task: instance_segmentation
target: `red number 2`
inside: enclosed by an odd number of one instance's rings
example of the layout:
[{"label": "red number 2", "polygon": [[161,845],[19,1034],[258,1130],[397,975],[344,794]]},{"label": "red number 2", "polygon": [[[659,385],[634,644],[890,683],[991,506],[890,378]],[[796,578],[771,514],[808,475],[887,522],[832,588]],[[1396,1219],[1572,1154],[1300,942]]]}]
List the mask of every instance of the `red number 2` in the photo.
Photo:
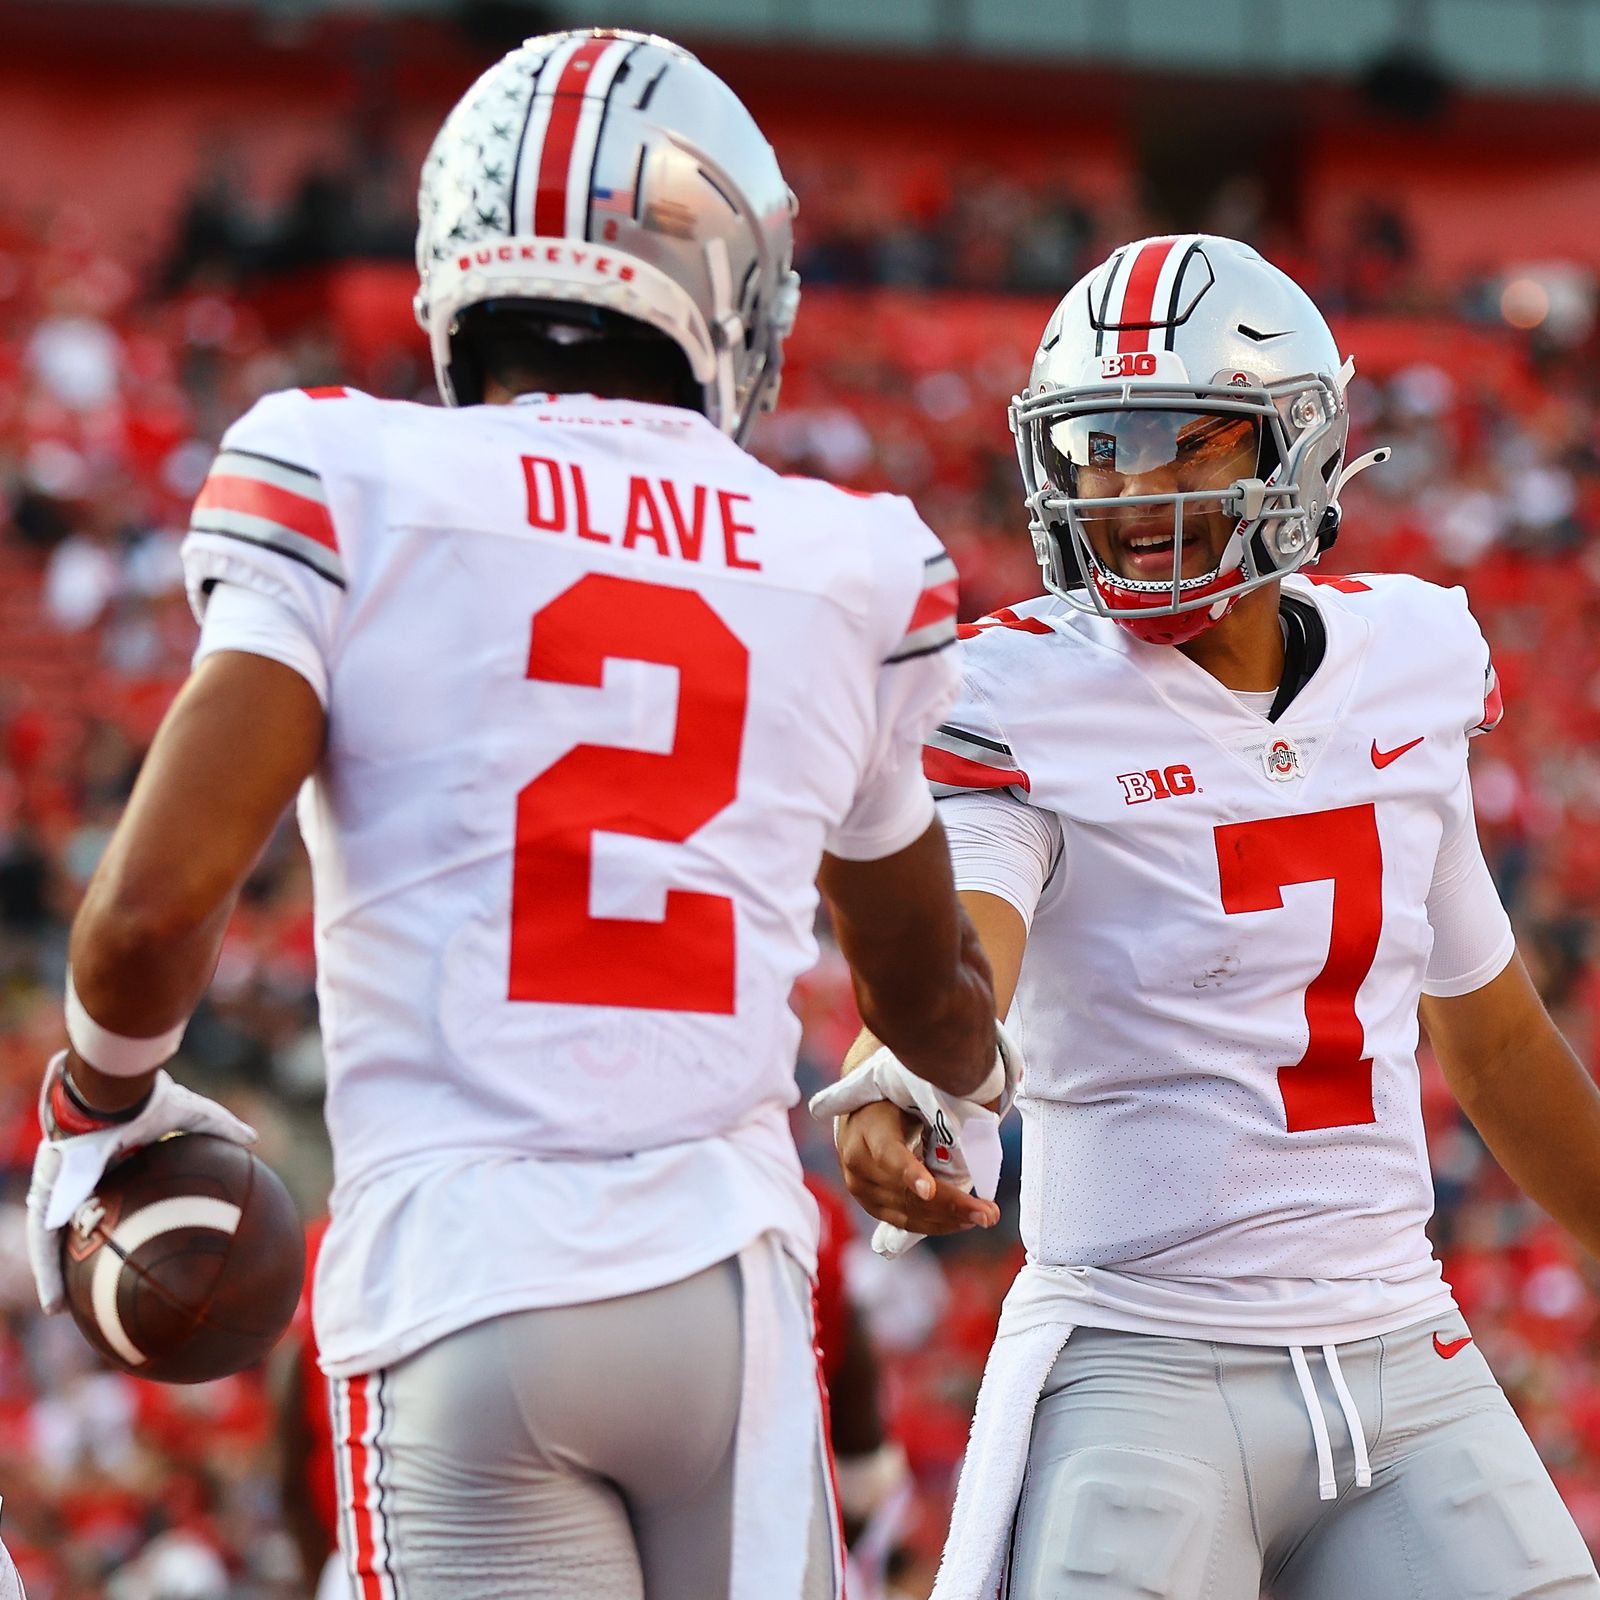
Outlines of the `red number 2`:
[{"label": "red number 2", "polygon": [[693,591],[590,573],[534,615],[527,676],[540,681],[600,687],[607,657],[668,664],[679,671],[678,708],[672,748],[667,754],[580,743],[519,792],[517,804],[510,943],[509,1000],[731,1014],[735,1008],[735,917],[731,898],[669,887],[661,922],[591,915],[592,837],[598,831],[682,844],[735,799],[747,701],[748,652],[705,600]]},{"label": "red number 2", "polygon": [[1382,919],[1382,852],[1372,804],[1220,826],[1215,829],[1224,911],[1244,913],[1282,908],[1281,888],[1288,885],[1331,880],[1334,888],[1328,959],[1304,993],[1309,1042],[1300,1061],[1277,1070],[1289,1132],[1365,1124],[1376,1120],[1372,1096],[1372,1061],[1364,1055],[1364,1032],[1355,1008],[1356,995],[1371,969],[1377,951]]}]

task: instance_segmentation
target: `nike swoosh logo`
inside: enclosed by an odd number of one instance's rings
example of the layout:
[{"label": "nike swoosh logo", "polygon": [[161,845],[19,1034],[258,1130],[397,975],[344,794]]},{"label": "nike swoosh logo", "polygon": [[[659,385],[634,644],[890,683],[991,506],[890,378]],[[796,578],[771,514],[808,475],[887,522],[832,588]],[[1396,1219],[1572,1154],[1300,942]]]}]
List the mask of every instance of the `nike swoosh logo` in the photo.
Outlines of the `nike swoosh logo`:
[{"label": "nike swoosh logo", "polygon": [[1424,742],[1425,736],[1418,737],[1389,751],[1381,751],[1374,738],[1371,748],[1371,759],[1374,767],[1381,770],[1412,749]]},{"label": "nike swoosh logo", "polygon": [[1433,1336],[1433,1341],[1436,1352],[1442,1359],[1450,1359],[1472,1342],[1471,1334],[1449,1341],[1443,1341],[1436,1332]]}]

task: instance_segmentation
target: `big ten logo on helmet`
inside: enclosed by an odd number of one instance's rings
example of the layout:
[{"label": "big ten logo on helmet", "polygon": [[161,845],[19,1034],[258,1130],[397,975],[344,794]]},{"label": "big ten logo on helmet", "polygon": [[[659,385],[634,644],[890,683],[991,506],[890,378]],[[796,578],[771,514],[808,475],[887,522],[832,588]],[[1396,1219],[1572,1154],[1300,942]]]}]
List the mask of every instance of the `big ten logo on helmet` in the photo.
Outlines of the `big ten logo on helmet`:
[{"label": "big ten logo on helmet", "polygon": [[1155,375],[1158,365],[1156,355],[1150,352],[1127,352],[1100,356],[1101,374],[1108,378],[1142,377]]},{"label": "big ten logo on helmet", "polygon": [[1130,805],[1194,794],[1200,792],[1189,765],[1175,764],[1164,768],[1119,774],[1116,779],[1123,788],[1125,804]]}]

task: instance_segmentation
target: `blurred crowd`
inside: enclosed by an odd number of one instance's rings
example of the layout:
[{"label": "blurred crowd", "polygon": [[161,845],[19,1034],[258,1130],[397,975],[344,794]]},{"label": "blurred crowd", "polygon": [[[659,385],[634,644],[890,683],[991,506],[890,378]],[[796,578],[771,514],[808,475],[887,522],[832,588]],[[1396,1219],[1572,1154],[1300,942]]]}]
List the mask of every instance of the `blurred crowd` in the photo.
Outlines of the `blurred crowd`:
[{"label": "blurred crowd", "polygon": [[[977,160],[957,164],[917,163],[891,180],[878,165],[837,161],[798,163],[791,174],[800,202],[799,271],[807,284],[1056,296],[1121,242],[1174,229],[1157,200],[1126,189],[1091,200],[1080,190],[1067,163],[1020,174]],[[1291,231],[1272,225],[1262,184],[1243,175],[1221,183],[1195,228],[1252,241],[1305,285],[1328,313],[1415,308],[1439,298],[1457,299],[1465,315],[1478,305],[1471,285],[1438,284],[1419,271],[1415,244],[1401,210],[1388,201],[1367,198],[1341,220],[1338,248],[1311,254]]]},{"label": "blurred crowd", "polygon": [[[1087,199],[1066,163],[1021,174],[975,158],[952,165],[936,159],[884,164],[802,152],[787,167],[799,201],[797,267],[807,285],[1055,296],[1121,241],[1164,231],[1172,225],[1157,202],[1124,189]],[[376,118],[355,120],[339,158],[311,164],[272,204],[256,198],[245,157],[227,144],[211,155],[185,201],[157,280],[168,292],[201,283],[247,283],[254,278],[352,258],[410,262],[414,237],[414,174]],[[1197,225],[1203,231],[1251,239],[1302,282],[1328,313],[1450,306],[1469,318],[1498,316],[1499,309],[1478,280],[1443,284],[1420,270],[1411,230],[1397,204],[1373,197],[1356,204],[1339,221],[1336,247],[1306,252],[1295,234],[1270,223],[1264,187],[1242,175],[1221,183]]]},{"label": "blurred crowd", "polygon": [[[296,227],[256,228],[231,212],[225,176],[195,195],[168,259],[133,270],[80,215],[0,216],[0,1451],[5,1533],[36,1600],[284,1597],[308,1594],[279,1514],[269,1371],[184,1390],[142,1384],[102,1370],[70,1326],[35,1314],[21,1244],[21,1203],[36,1130],[33,1100],[42,1063],[59,1042],[66,928],[195,641],[176,556],[189,505],[223,427],[268,389],[336,381],[417,398],[430,388],[421,341],[351,371],[335,329],[314,318],[270,331],[251,300],[257,278],[300,263],[291,241],[318,238],[331,191],[302,192]],[[1426,362],[1410,360],[1356,380],[1357,449],[1393,443],[1394,462],[1353,488],[1333,571],[1395,566],[1467,587],[1495,651],[1509,707],[1504,725],[1473,757],[1481,830],[1542,990],[1586,1061],[1600,1053],[1600,627],[1600,398],[1590,362],[1530,346],[1483,370],[1453,360],[1447,344]],[[1023,381],[1038,328],[1004,293],[1059,294],[1120,219],[976,172],[912,198],[894,228],[871,227],[848,174],[817,172],[805,197],[807,294],[782,407],[755,442],[781,468],[909,494],[958,556],[968,617],[1038,590],[1003,407]],[[1425,1062],[1425,1100],[1441,1206],[1435,1235],[1465,1311],[1591,1542],[1600,1551],[1600,1281],[1499,1174]],[[326,1193],[307,867],[287,826],[247,885],[214,985],[184,1044],[185,1070],[263,1129],[263,1152],[314,1216]],[[887,1416],[910,1456],[918,1487],[898,1565],[908,1597],[926,1591],[983,1358],[1020,1246],[1003,1231],[886,1265],[855,1247],[851,1286],[884,1355]],[[1374,207],[1346,256],[1311,282],[1338,310],[1410,304],[1417,272],[1401,217]],[[805,1025],[803,1088],[832,1073],[856,1026],[842,963],[825,941],[823,960],[795,994]],[[400,251],[399,219],[378,209],[359,225]],[[816,1130],[797,1124],[808,1164],[825,1168],[829,1154]],[[962,290],[937,311],[912,291]],[[1256,226],[1244,194],[1229,232]]]}]

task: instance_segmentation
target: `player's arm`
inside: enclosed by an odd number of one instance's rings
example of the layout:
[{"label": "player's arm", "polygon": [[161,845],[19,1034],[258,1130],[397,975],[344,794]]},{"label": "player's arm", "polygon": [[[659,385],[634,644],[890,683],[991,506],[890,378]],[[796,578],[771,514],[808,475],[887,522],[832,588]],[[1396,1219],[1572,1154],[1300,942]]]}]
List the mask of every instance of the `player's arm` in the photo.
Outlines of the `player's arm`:
[{"label": "player's arm", "polygon": [[[236,893],[296,790],[321,755],[330,667],[346,571],[311,435],[312,398],[293,391],[266,396],[228,429],[194,506],[182,559],[189,598],[202,630],[195,669],[164,720],[114,838],[89,888],[72,935],[68,1030],[84,1063],[69,1063],[76,1088],[100,1111],[132,1104],[155,1079],[148,1067],[176,1048],[178,1032],[208,983]],[[143,1049],[118,1041],[155,1041]]]},{"label": "player's arm", "polygon": [[988,966],[973,930],[956,901],[947,842],[923,773],[923,744],[958,695],[956,571],[948,555],[906,502],[875,499],[866,545],[878,582],[870,623],[878,664],[874,689],[873,724],[849,810],[827,834],[817,885],[830,906],[837,942],[851,967],[860,1013],[911,1073],[958,1097],[980,1087],[994,1070],[996,1044]]},{"label": "player's arm", "polygon": [[912,1071],[953,1095],[969,1094],[991,1073],[994,1061],[994,1010],[989,965],[976,931],[956,900],[944,830],[936,816],[912,845],[878,860],[853,860],[825,855],[818,881],[831,909],[836,940],[851,968],[858,1007],[870,1030]]},{"label": "player's arm", "polygon": [[[1480,848],[1468,776],[1464,773],[1451,805],[1426,905],[1435,940],[1418,1013],[1445,1076],[1465,1112],[1507,1174],[1591,1252],[1600,1255],[1600,1093],[1549,1017],[1516,950],[1512,930]],[[1468,733],[1490,730],[1500,718],[1500,697],[1492,665],[1485,665],[1483,717]]]},{"label": "player's arm", "polygon": [[1497,977],[1471,992],[1454,996],[1423,996],[1420,1016],[1450,1088],[1495,1158],[1515,1182],[1590,1252],[1600,1257],[1600,1092],[1549,1016],[1519,956],[1514,956]]},{"label": "player's arm", "polygon": [[[853,1197],[874,1217],[913,1233],[944,1234],[999,1222],[999,1206],[933,1177],[906,1142],[915,1129],[914,1118],[890,1103],[865,1106],[842,1120],[838,1132],[838,1151],[842,1174]],[[991,893],[964,890],[957,896],[990,968],[995,1017],[1003,1017],[1009,1010],[1019,976],[1028,932],[1023,916],[1009,901]],[[869,1021],[845,1057],[844,1070],[849,1071],[884,1043]]]},{"label": "player's arm", "polygon": [[306,425],[313,399],[293,393],[266,396],[230,429],[197,500],[182,558],[189,597],[202,626],[197,665],[159,730],[126,809],[73,924],[66,998],[68,1050],[59,1051],[46,1068],[40,1096],[41,1133],[27,1199],[28,1250],[42,1304],[48,1312],[62,1304],[59,1231],[117,1156],[172,1132],[202,1132],[248,1144],[256,1135],[224,1108],[176,1083],[163,1067],[178,1048],[186,1019],[210,980],[235,896],[294,794],[320,757],[326,726],[323,712],[345,568]]},{"label": "player's arm", "polygon": [[162,1066],[175,1050],[186,1018],[210,979],[235,896],[297,788],[318,760],[326,725],[318,695],[296,671],[264,656],[223,650],[206,656],[164,719],[115,835],[90,884],[72,931],[67,1002],[71,1049],[59,1052],[47,1067],[40,1099],[42,1133],[27,1197],[27,1247],[42,1307],[52,1312],[65,1303],[58,1244],[61,1229],[116,1156],[174,1131],[201,1132],[247,1144],[255,1133],[224,1108],[176,1083]]},{"label": "player's arm", "polygon": [[[304,676],[272,659],[236,651],[221,651],[204,658],[164,718],[124,812],[72,927],[70,956],[74,987],[85,1012],[110,1033],[142,1039],[164,1034],[187,1019],[209,983],[237,894],[299,788],[320,759],[327,724],[323,707]],[[69,1063],[73,1081],[84,1100],[100,1111],[114,1111],[136,1103],[150,1089],[155,1070],[131,1076],[111,1075],[75,1058]]]}]

